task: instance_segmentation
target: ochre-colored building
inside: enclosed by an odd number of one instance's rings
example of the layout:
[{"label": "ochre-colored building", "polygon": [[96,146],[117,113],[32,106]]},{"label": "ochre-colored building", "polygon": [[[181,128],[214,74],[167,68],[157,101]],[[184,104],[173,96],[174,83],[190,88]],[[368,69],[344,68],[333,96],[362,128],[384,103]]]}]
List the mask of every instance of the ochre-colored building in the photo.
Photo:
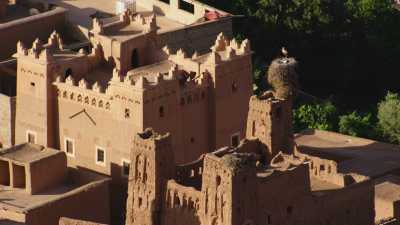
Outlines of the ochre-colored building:
[{"label": "ochre-colored building", "polygon": [[33,144],[25,143],[0,151],[0,197],[2,200],[0,203],[0,224],[49,225],[57,224],[59,220],[62,216],[66,216],[105,223],[110,223],[110,215],[109,178],[95,173],[77,168],[71,168],[67,167],[67,159],[65,153],[57,150]]},{"label": "ochre-colored building", "polygon": [[[291,110],[290,101],[274,98],[271,94],[268,98],[260,99],[254,96],[250,101],[248,136],[236,147],[226,147],[204,155],[191,163],[179,164],[174,163],[174,152],[171,134],[160,135],[151,130],[136,135],[132,146],[131,165],[128,193],[126,225],[181,225],[185,224],[202,225],[246,225],[269,224],[314,225],[321,224],[374,224],[374,191],[372,182],[364,182],[353,184],[333,185],[310,177],[307,158],[288,149],[287,153],[270,151],[278,148],[281,143],[289,142],[294,138],[290,135],[276,136],[268,131],[271,124],[277,130],[285,128],[288,118],[284,112]],[[262,120],[264,125],[257,123]]]}]

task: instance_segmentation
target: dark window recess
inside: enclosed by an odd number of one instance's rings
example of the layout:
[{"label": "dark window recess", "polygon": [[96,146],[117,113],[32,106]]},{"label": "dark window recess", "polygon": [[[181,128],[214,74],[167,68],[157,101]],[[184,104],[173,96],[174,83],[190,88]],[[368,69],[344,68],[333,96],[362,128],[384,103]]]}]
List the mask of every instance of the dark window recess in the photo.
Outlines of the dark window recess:
[{"label": "dark window recess", "polygon": [[74,154],[73,142],[70,140],[66,140],[66,152],[69,154]]},{"label": "dark window recess", "polygon": [[35,87],[35,83],[33,82],[32,82],[29,84],[33,87]]},{"label": "dark window recess", "polygon": [[35,144],[36,140],[35,139],[35,135],[31,133],[28,133],[28,142],[34,144]]},{"label": "dark window recess", "polygon": [[236,147],[239,146],[240,140],[240,139],[239,135],[233,135],[231,138],[231,143],[232,147]]},{"label": "dark window recess", "polygon": [[158,0],[165,3],[167,4],[170,4],[170,0]]},{"label": "dark window recess", "polygon": [[271,216],[269,214],[267,217],[267,223],[268,225],[271,224]]},{"label": "dark window recess", "polygon": [[232,92],[237,92],[238,88],[238,86],[236,82],[233,82],[232,85]]},{"label": "dark window recess", "polygon": [[159,115],[161,118],[164,117],[164,107],[161,106],[159,109]]},{"label": "dark window recess", "polygon": [[288,206],[287,209],[287,214],[290,215],[291,215],[293,211],[293,207],[292,206]]},{"label": "dark window recess", "polygon": [[125,109],[125,118],[130,118],[130,110],[129,109]]},{"label": "dark window recess", "polygon": [[130,163],[126,162],[123,162],[123,166],[122,171],[124,176],[128,176],[129,175],[130,167]]},{"label": "dark window recess", "polygon": [[190,140],[191,143],[194,143],[195,141],[196,140],[192,137]]},{"label": "dark window recess", "polygon": [[192,14],[194,14],[195,8],[194,10],[194,5],[190,3],[183,0],[179,0],[179,9],[183,10]]},{"label": "dark window recess", "polygon": [[100,149],[97,149],[97,162],[104,163],[105,161],[104,150]]},{"label": "dark window recess", "polygon": [[134,68],[135,68],[139,67],[139,56],[138,51],[139,50],[135,49],[132,51],[131,60],[131,67]]}]

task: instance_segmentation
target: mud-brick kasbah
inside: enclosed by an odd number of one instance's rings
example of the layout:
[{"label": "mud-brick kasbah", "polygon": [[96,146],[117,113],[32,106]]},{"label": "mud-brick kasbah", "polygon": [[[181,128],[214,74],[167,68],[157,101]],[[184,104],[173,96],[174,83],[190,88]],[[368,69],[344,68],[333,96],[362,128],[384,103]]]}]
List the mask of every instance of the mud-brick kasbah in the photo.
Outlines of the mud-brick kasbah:
[{"label": "mud-brick kasbah", "polygon": [[[292,106],[297,88],[296,60],[285,55],[272,61],[266,70],[266,79],[270,82],[272,90],[253,96],[252,48],[249,40],[237,41],[233,37],[232,26],[235,16],[195,0],[0,0],[0,225],[105,225],[349,225],[400,224],[400,150],[398,146],[317,130],[306,130],[294,135],[292,127]],[[276,86],[276,76],[283,82]]]}]

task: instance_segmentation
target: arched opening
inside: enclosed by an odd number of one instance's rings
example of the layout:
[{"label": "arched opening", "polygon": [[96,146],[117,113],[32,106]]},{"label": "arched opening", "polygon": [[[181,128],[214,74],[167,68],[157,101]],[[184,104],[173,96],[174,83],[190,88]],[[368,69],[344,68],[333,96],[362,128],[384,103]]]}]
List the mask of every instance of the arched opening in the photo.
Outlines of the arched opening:
[{"label": "arched opening", "polygon": [[219,186],[221,183],[221,177],[218,175],[217,174],[216,181],[217,186]]},{"label": "arched opening", "polygon": [[131,66],[132,68],[136,68],[139,67],[139,58],[138,51],[139,50],[135,49],[132,51],[131,60]]}]

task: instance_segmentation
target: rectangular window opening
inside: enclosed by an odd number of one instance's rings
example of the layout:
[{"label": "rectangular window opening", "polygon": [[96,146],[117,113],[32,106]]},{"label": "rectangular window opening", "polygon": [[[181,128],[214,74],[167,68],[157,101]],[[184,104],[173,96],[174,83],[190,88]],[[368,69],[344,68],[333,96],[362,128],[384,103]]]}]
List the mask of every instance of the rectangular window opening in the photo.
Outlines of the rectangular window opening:
[{"label": "rectangular window opening", "polygon": [[103,148],[97,147],[96,150],[96,164],[103,165],[104,167],[106,160],[105,150]]},{"label": "rectangular window opening", "polygon": [[74,140],[69,138],[65,138],[65,151],[67,155],[73,157],[75,156],[74,141]]},{"label": "rectangular window opening", "polygon": [[179,4],[178,5],[179,9],[183,10],[192,14],[194,14],[195,10],[194,6],[193,4],[188,2],[184,0],[179,0]]},{"label": "rectangular window opening", "polygon": [[238,147],[240,143],[240,137],[239,133],[235,133],[237,134],[233,134],[231,137],[231,146],[234,147]]},{"label": "rectangular window opening", "polygon": [[31,131],[27,131],[27,142],[32,144],[36,144],[36,133]]},{"label": "rectangular window opening", "polygon": [[130,161],[128,160],[122,160],[122,175],[123,177],[127,177],[129,176],[130,168]]}]

